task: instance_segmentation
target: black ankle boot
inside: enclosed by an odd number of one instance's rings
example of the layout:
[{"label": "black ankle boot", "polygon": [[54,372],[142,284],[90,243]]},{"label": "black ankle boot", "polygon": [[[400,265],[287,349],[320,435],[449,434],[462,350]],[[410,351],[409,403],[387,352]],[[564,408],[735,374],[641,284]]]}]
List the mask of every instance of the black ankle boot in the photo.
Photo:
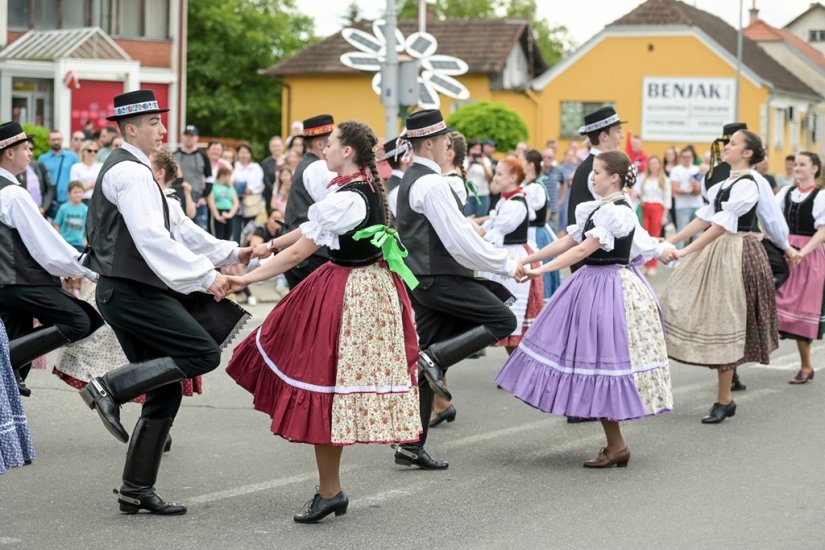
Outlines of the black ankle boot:
[{"label": "black ankle boot", "polygon": [[732,400],[729,404],[714,403],[708,415],[702,418],[701,422],[704,424],[718,424],[724,421],[727,417],[731,417],[735,416],[736,410],[736,403]]},{"label": "black ankle boot", "polygon": [[82,399],[92,409],[96,409],[105,426],[115,438],[124,443],[128,442],[128,434],[120,422],[120,405],[155,388],[185,379],[186,375],[181,371],[170,357],[163,357],[139,363],[130,363],[109,372],[102,377],[93,378],[80,393]]},{"label": "black ankle boot", "polygon": [[321,497],[319,492],[314,495],[313,499],[306,503],[306,511],[293,517],[294,521],[298,523],[314,523],[319,521],[334,512],[335,516],[346,515],[348,506],[348,497],[342,490],[336,495],[328,500]]},{"label": "black ankle boot", "polygon": [[163,452],[166,453],[170,452],[172,447],[172,440],[171,435],[167,434],[166,440],[164,445]]},{"label": "black ankle boot", "polygon": [[448,339],[434,343],[426,350],[422,350],[418,365],[420,374],[424,376],[434,392],[447,401],[451,401],[452,397],[443,382],[443,376],[447,368],[466,358],[470,355],[495,343],[497,339],[486,326],[481,325]]},{"label": "black ankle boot", "polygon": [[439,470],[448,469],[449,463],[433,459],[422,446],[414,446],[398,445],[394,447],[396,451],[395,456],[395,463],[401,465],[410,466],[417,465],[420,469],[431,470]]},{"label": "black ankle boot", "polygon": [[12,369],[16,381],[19,394],[23,397],[30,397],[31,393],[31,389],[27,387],[25,382],[17,369]]},{"label": "black ankle boot", "polygon": [[129,448],[123,473],[123,484],[120,491],[114,490],[120,506],[120,511],[125,514],[137,514],[141,508],[158,515],[178,515],[187,513],[186,507],[175,503],[167,503],[156,493],[154,488],[164,448],[173,419],[169,418],[158,420],[140,418],[137,422]]},{"label": "black ankle boot", "polygon": [[747,388],[747,386],[741,382],[741,380],[737,372],[734,368],[734,372],[731,385],[731,391],[745,391]]},{"label": "black ankle boot", "polygon": [[28,388],[19,372],[20,368],[30,363],[35,359],[67,344],[69,340],[63,336],[55,326],[42,326],[29,333],[9,341],[9,355],[20,395],[26,397],[31,396],[31,389]]}]

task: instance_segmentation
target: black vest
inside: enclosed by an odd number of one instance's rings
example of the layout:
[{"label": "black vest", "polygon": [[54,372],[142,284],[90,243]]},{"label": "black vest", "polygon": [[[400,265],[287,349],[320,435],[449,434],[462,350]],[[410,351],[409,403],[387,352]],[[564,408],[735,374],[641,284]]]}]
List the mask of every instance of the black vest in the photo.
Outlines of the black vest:
[{"label": "black vest", "polygon": [[575,212],[576,208],[580,203],[595,200],[588,186],[588,179],[592,169],[595,156],[591,153],[577,168],[574,174],[569,192],[568,218],[573,224],[575,219]]},{"label": "black vest", "polygon": [[[303,179],[304,172],[309,165],[320,160],[314,153],[308,152],[304,156],[294,173],[288,198],[286,210],[284,214],[285,230],[287,232],[297,228],[303,223],[308,221],[308,209],[315,202],[305,187]],[[321,247],[312,255],[324,257],[328,257],[328,251],[326,247]]]},{"label": "black vest", "polygon": [[[101,168],[89,205],[86,228],[86,232],[89,250],[84,263],[102,276],[127,279],[165,290],[167,287],[152,270],[141,255],[117,206],[108,200],[103,192],[103,180],[105,175],[112,167],[121,162],[134,162],[135,166],[129,168],[136,170],[151,170],[133,155],[123,148],[114,149]],[[169,232],[170,225],[168,204],[160,186],[156,184],[155,188],[160,199],[163,211],[164,227]]]},{"label": "black vest", "polygon": [[731,168],[729,164],[725,162],[722,162],[713,168],[710,178],[705,177],[705,189],[708,190],[714,185],[720,182],[723,182],[729,178]]},{"label": "black vest", "polygon": [[396,188],[400,185],[402,180],[397,175],[393,175],[386,181],[386,189],[388,193]]},{"label": "black vest", "polygon": [[336,192],[348,191],[357,193],[365,200],[367,211],[364,221],[352,230],[339,236],[339,250],[329,250],[329,259],[335,264],[347,266],[362,266],[372,264],[383,257],[380,249],[371,244],[369,239],[354,240],[352,236],[361,229],[378,224],[387,224],[385,215],[383,197],[381,193],[372,190],[369,184],[362,181],[347,183]]},{"label": "black vest", "polygon": [[[614,250],[608,252],[600,248],[593,253],[582,262],[586,265],[616,265],[614,264],[626,265],[630,263],[630,258],[635,231],[635,227],[628,235],[622,238],[614,238]],[[600,205],[590,214],[585,223],[582,234],[585,234],[596,226],[592,218],[601,207]],[[613,203],[617,206],[621,206],[631,208],[628,202],[624,200],[618,200]]]},{"label": "black vest", "polygon": [[[412,163],[403,176],[399,189],[396,218],[399,232],[402,236],[404,244],[409,252],[406,262],[411,271],[417,275],[423,276],[448,275],[471,278],[475,275],[473,271],[462,266],[453,258],[444,246],[433,227],[424,215],[413,211],[409,203],[410,190],[417,180],[423,176],[437,173],[428,167],[419,163]],[[450,192],[455,200],[458,213],[463,216],[463,210],[459,199],[450,187]],[[445,181],[444,185],[450,186]]]},{"label": "black vest", "polygon": [[524,218],[518,227],[510,233],[504,236],[503,244],[507,245],[516,244],[523,244],[527,243],[528,239],[529,215],[529,211],[527,206],[526,199],[523,195],[517,195],[508,200],[524,203],[526,209]]},{"label": "black vest", "polygon": [[[24,243],[17,229],[8,226],[0,222],[0,286],[9,285],[36,286],[60,286],[60,279],[50,274],[32,257]],[[0,177],[0,191],[9,186],[21,187],[17,182]]]},{"label": "black vest", "polygon": [[796,203],[791,200],[792,187],[786,195],[783,213],[789,227],[790,233],[796,235],[809,236],[813,236],[817,230],[814,225],[815,221],[813,214],[813,208],[816,197],[820,191],[818,187],[813,190],[806,199],[799,203]]},{"label": "black vest", "polygon": [[[756,215],[757,205],[754,205],[753,208],[738,219],[737,232],[759,232],[758,220]],[[742,180],[749,180],[758,186],[753,177],[749,175],[745,175],[736,180],[726,189],[720,189],[714,201],[714,211],[719,213],[722,209],[722,203],[728,201],[733,187]]]},{"label": "black vest", "polygon": [[529,222],[529,227],[543,227],[547,222],[548,216],[548,212],[549,196],[545,187],[537,181],[534,181],[527,184],[528,185],[539,185],[543,188],[545,195],[545,203],[540,209],[536,211],[536,216],[535,220]]}]

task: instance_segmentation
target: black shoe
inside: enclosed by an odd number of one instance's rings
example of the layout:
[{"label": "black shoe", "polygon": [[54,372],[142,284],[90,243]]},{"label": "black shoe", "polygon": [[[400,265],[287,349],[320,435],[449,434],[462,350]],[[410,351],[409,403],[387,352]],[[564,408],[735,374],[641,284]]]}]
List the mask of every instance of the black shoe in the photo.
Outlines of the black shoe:
[{"label": "black shoe", "polygon": [[437,365],[433,361],[425,352],[421,352],[418,363],[419,370],[419,374],[424,376],[429,385],[435,394],[447,401],[452,401],[452,395],[444,383],[443,378],[444,374],[442,369]]},{"label": "black shoe", "polygon": [[702,424],[718,424],[725,420],[725,418],[735,416],[736,410],[736,405],[734,401],[732,401],[728,404],[714,403],[708,415],[701,419]]},{"label": "black shoe", "polygon": [[19,394],[23,397],[30,397],[31,393],[32,393],[30,388],[28,388],[25,382],[22,378],[20,374],[17,370],[13,369],[13,371],[17,385]]},{"label": "black shoe", "polygon": [[111,393],[106,387],[103,378],[93,378],[80,393],[81,397],[90,409],[96,409],[100,418],[103,422],[104,426],[115,438],[124,443],[128,442],[129,437],[128,433],[120,422],[120,404],[112,398]]},{"label": "black shoe", "polygon": [[736,371],[734,373],[731,385],[731,391],[745,391],[748,387],[742,383]]},{"label": "black shoe", "polygon": [[597,420],[595,419],[589,418],[571,417],[567,417],[566,419],[567,423],[572,424],[591,422],[595,422]]},{"label": "black shoe", "polygon": [[316,493],[312,499],[306,503],[306,511],[293,517],[294,521],[298,523],[314,523],[319,521],[334,512],[335,516],[346,515],[348,506],[348,498],[344,492],[340,491],[337,495],[329,499],[325,499],[320,496],[320,493]]},{"label": "black shoe", "polygon": [[172,440],[171,435],[167,434],[167,435],[163,451],[163,453],[167,453],[171,451],[172,445]]},{"label": "black shoe", "polygon": [[454,406],[450,405],[445,409],[437,413],[436,414],[435,418],[431,419],[429,426],[434,428],[445,421],[449,423],[455,421],[457,412]]},{"label": "black shoe", "polygon": [[434,459],[421,447],[411,447],[398,445],[394,447],[396,451],[395,456],[395,463],[401,465],[409,466],[416,465],[421,469],[430,470],[440,470],[447,469],[449,465],[447,462],[438,461]]},{"label": "black shoe", "polygon": [[152,489],[145,493],[141,494],[134,494],[116,490],[112,491],[118,496],[118,501],[121,513],[126,514],[136,514],[142,509],[146,510],[153,514],[160,515],[181,515],[187,513],[187,507],[174,503],[167,503]]}]

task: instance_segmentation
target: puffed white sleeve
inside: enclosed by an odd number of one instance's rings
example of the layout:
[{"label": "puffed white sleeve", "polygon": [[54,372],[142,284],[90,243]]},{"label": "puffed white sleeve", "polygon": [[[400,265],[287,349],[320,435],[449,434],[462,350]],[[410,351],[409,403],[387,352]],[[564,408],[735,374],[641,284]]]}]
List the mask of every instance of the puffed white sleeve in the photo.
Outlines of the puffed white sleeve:
[{"label": "puffed white sleeve", "polygon": [[625,237],[631,233],[636,227],[638,220],[634,211],[627,207],[614,204],[615,203],[606,203],[593,214],[593,218],[594,227],[586,232],[584,236],[596,238],[600,243],[603,250],[608,251],[612,251],[614,247],[615,239]]},{"label": "puffed white sleeve", "polygon": [[721,210],[708,218],[702,218],[707,221],[723,227],[727,231],[735,234],[738,230],[738,219],[756,206],[759,200],[759,192],[757,183],[745,180],[733,184],[728,201],[721,202]]},{"label": "puffed white sleeve", "polygon": [[311,205],[308,211],[308,221],[301,224],[300,229],[303,236],[310,239],[320,246],[326,246],[333,250],[340,249],[339,236],[350,231],[363,222],[367,215],[367,206],[365,200],[360,194],[350,191],[338,191]]},{"label": "puffed white sleeve", "polygon": [[818,229],[825,224],[825,192],[820,191],[815,198],[813,207],[814,227]]},{"label": "puffed white sleeve", "polygon": [[709,222],[715,213],[715,209],[714,205],[716,197],[721,188],[723,181],[712,186],[707,191],[706,197],[709,203],[699,208],[695,213],[696,217]]},{"label": "puffed white sleeve", "polygon": [[575,240],[580,243],[583,239],[583,229],[586,222],[591,213],[599,206],[600,201],[597,200],[593,201],[588,201],[580,203],[575,210],[575,223],[570,225],[566,229],[567,233]]},{"label": "puffed white sleeve", "polygon": [[215,267],[219,267],[238,263],[239,245],[233,241],[219,240],[194,223],[183,211],[181,205],[175,198],[166,197],[169,208],[170,222],[170,230],[175,240],[182,243],[193,252],[207,257]]},{"label": "puffed white sleeve", "polygon": [[530,211],[529,213],[531,221],[535,220],[537,212],[543,208],[547,203],[547,195],[544,186],[539,183],[535,183],[525,187],[526,198]]},{"label": "puffed white sleeve", "polygon": [[484,239],[498,247],[503,245],[504,237],[508,234],[512,232],[521,225],[528,214],[528,209],[525,202],[514,200],[507,200],[497,211],[495,216],[486,221],[482,226],[485,231]]}]

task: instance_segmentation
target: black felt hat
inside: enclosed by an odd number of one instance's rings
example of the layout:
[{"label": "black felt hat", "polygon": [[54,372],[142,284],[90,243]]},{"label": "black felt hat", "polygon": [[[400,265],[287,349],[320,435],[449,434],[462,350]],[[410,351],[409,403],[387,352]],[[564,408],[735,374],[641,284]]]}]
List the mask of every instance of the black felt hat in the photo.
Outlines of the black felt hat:
[{"label": "black felt hat", "polygon": [[303,121],[303,137],[308,138],[312,138],[331,134],[334,130],[334,120],[332,116],[328,114],[322,114],[307,119]]},{"label": "black felt hat", "polygon": [[735,122],[724,125],[721,140],[725,141],[729,141],[731,136],[736,132],[740,130],[747,130],[747,124],[743,122]]},{"label": "black felt hat", "polygon": [[13,121],[0,125],[0,152],[6,149],[24,141],[33,141],[34,136],[27,136],[21,125],[17,122]]},{"label": "black felt hat", "polygon": [[405,138],[410,139],[420,139],[433,137],[448,133],[454,130],[447,126],[440,111],[435,109],[430,110],[424,110],[411,114],[406,120]]},{"label": "black felt hat", "polygon": [[620,120],[618,114],[612,106],[605,106],[592,113],[585,115],[584,120],[584,126],[579,128],[579,134],[584,135],[628,122]]},{"label": "black felt hat", "polygon": [[147,114],[162,113],[168,112],[169,109],[160,108],[152,90],[138,90],[114,96],[114,114],[105,118],[110,121],[117,121],[123,119]]}]

